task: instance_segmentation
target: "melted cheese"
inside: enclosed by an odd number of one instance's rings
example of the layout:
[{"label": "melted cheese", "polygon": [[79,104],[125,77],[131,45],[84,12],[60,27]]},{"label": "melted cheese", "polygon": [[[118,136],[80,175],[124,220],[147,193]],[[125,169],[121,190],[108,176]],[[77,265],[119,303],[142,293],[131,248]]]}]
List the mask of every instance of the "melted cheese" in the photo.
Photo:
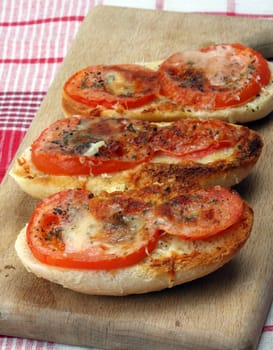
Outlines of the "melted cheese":
[{"label": "melted cheese", "polygon": [[[196,158],[194,159],[196,163],[207,164],[212,163],[210,162],[215,162],[222,159],[226,159],[231,156],[234,152],[234,148],[226,148],[226,149],[215,151],[212,153],[208,155],[201,158]],[[173,164],[178,164],[181,162],[179,158],[174,158],[167,156],[157,156],[153,158],[152,162],[156,163]]]},{"label": "melted cheese", "polygon": [[122,74],[118,73],[115,71],[111,72],[111,70],[106,76],[105,81],[105,85],[108,91],[116,95],[129,95],[133,93],[134,91],[134,87],[132,83],[127,81]]},{"label": "melted cheese", "polygon": [[[113,223],[111,220],[113,214],[118,213],[123,209],[118,205],[115,202],[108,207],[110,221],[106,219],[102,221],[94,217],[90,211],[74,210],[70,210],[68,220],[62,226],[62,238],[65,245],[65,250],[67,254],[72,253],[83,252],[89,249],[91,255],[93,250],[96,254],[106,254],[115,254],[119,255],[121,249],[127,252],[131,249],[139,249],[142,246],[145,233],[144,227],[145,221],[143,221],[141,216],[124,214],[121,218],[121,223]],[[134,242],[132,247],[132,237],[138,238]],[[111,234],[107,233],[109,226]]]},{"label": "melted cheese", "polygon": [[206,52],[194,51],[184,51],[180,54],[180,58],[184,61],[185,64],[189,64],[196,69],[206,72],[206,76],[212,85],[221,87],[222,86],[226,86],[227,82],[227,78],[231,82],[240,83],[240,74],[247,74],[248,62],[246,62],[245,58],[238,55],[233,56],[234,48],[226,46],[224,49],[222,46],[217,46],[215,50]]},{"label": "melted cheese", "polygon": [[98,153],[99,149],[100,148],[106,145],[104,141],[99,141],[95,143],[91,143],[89,146],[89,149],[82,155],[86,156],[92,156]]},{"label": "melted cheese", "polygon": [[204,164],[208,164],[212,162],[215,162],[219,160],[226,159],[231,156],[234,152],[234,148],[227,148],[225,149],[216,151],[212,153],[197,160],[198,163]]},{"label": "melted cheese", "polygon": [[159,67],[162,62],[163,61],[154,61],[150,62],[145,62],[137,63],[145,67],[156,71],[156,69],[157,71]]},{"label": "melted cheese", "polygon": [[89,214],[81,215],[77,214],[76,213],[72,224],[65,225],[62,234],[63,240],[65,244],[67,252],[78,252],[84,250],[89,247],[93,237],[96,235],[101,228],[101,223],[96,220]]}]

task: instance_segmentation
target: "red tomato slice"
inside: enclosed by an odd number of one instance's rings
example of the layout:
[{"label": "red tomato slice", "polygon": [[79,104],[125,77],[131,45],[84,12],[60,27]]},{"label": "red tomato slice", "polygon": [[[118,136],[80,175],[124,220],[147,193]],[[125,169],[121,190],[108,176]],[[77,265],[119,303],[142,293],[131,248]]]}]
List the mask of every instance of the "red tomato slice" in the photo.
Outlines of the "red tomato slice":
[{"label": "red tomato slice", "polygon": [[166,96],[174,100],[183,106],[189,106],[198,109],[214,110],[240,105],[254,98],[260,93],[261,89],[269,83],[271,76],[267,61],[263,58],[261,54],[252,49],[239,44],[223,44],[221,45],[215,45],[201,50],[180,52],[173,55],[163,62],[159,69],[159,76],[161,83],[161,93]]},{"label": "red tomato slice", "polygon": [[146,199],[140,199],[146,191],[133,191],[126,193],[119,192],[102,194],[98,197],[94,197],[91,193],[84,190],[69,190],[57,193],[43,200],[36,208],[33,213],[27,228],[27,243],[34,256],[41,262],[53,266],[68,268],[106,270],[122,268],[136,264],[144,259],[155,249],[161,233],[178,236],[184,239],[195,240],[207,238],[223,232],[240,220],[243,210],[243,202],[235,192],[217,186],[210,189],[203,189],[184,193],[159,204],[159,198],[153,198],[159,194],[149,191]]},{"label": "red tomato slice", "polygon": [[122,197],[109,196],[109,198],[93,198],[89,192],[82,190],[67,190],[53,195],[42,201],[36,208],[30,220],[27,230],[27,242],[34,256],[43,263],[50,265],[68,268],[91,269],[114,269],[129,266],[137,263],[146,257],[156,246],[159,236],[158,229],[147,229],[145,218],[146,203],[139,199],[127,198],[126,195]]},{"label": "red tomato slice", "polygon": [[120,65],[102,65],[87,67],[77,72],[65,83],[64,88],[65,93],[74,100],[92,107],[102,105],[107,108],[113,108],[117,103],[128,109],[138,107],[151,101],[155,98],[159,91],[158,74],[154,71],[143,67],[139,65],[129,64],[122,64]]},{"label": "red tomato slice", "polygon": [[156,218],[155,223],[158,228],[172,235],[179,236],[185,239],[195,240],[207,238],[216,235],[230,227],[240,219],[243,211],[243,202],[236,192],[217,186],[210,189],[203,189],[180,195],[155,207],[153,214]]},{"label": "red tomato slice", "polygon": [[228,123],[218,120],[194,120],[189,119],[187,120],[181,120],[159,129],[158,130],[153,139],[153,149],[158,153],[170,156],[182,158],[193,158],[205,156],[217,150],[229,147],[232,147],[238,143],[242,138],[247,136],[250,131],[246,128],[242,127],[238,128]]},{"label": "red tomato slice", "polygon": [[139,164],[149,160],[153,156],[153,151],[149,142],[153,133],[153,128],[148,122],[140,121],[132,121],[125,119],[119,119],[111,118],[107,119],[81,118],[75,116],[70,118],[59,120],[43,131],[36,141],[32,145],[32,161],[38,169],[48,174],[61,175],[97,175],[103,173],[110,173],[132,168]]}]

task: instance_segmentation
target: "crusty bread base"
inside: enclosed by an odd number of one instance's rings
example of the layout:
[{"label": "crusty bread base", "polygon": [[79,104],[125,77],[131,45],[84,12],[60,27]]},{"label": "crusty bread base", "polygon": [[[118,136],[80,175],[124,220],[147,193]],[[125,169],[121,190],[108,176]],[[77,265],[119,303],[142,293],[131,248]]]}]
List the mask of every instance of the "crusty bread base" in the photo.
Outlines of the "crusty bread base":
[{"label": "crusty bread base", "polygon": [[141,188],[153,184],[160,184],[177,188],[193,186],[206,187],[215,185],[219,185],[229,187],[237,184],[245,178],[253,168],[259,157],[262,147],[262,141],[257,134],[251,131],[253,136],[249,141],[249,145],[245,144],[241,149],[236,151],[236,154],[207,164],[192,162],[173,164],[151,163],[140,165],[130,170],[109,174],[104,174],[96,176],[65,176],[45,174],[37,169],[31,160],[31,151],[28,147],[19,159],[16,160],[10,172],[11,175],[22,190],[32,196],[38,198],[44,198],[59,191],[70,188],[83,188],[97,194],[103,191],[111,192],[116,191],[125,191],[130,189]]},{"label": "crusty bread base", "polygon": [[[261,119],[268,115],[273,109],[273,79],[267,86],[263,88],[258,96],[245,104],[235,107],[231,107],[223,109],[219,109],[214,111],[204,110],[196,110],[191,107],[181,107],[174,102],[162,96],[159,97],[156,101],[138,108],[128,110],[118,105],[113,109],[106,109],[101,106],[93,108],[76,101],[71,98],[63,91],[62,96],[62,106],[64,114],[68,117],[73,115],[92,116],[116,116],[134,119],[140,119],[154,121],[171,121],[183,118],[195,118],[206,119],[208,118],[224,120],[233,123],[245,123]],[[159,62],[151,62],[142,64],[155,70],[161,62]],[[271,71],[273,76],[273,62],[268,62]]]},{"label": "crusty bread base", "polygon": [[199,240],[195,241],[183,240],[178,237],[167,235],[163,236],[160,240],[157,248],[146,258],[138,264],[125,268],[108,271],[104,270],[87,270],[71,269],[49,266],[39,262],[32,254],[26,242],[26,226],[19,234],[15,244],[15,248],[18,256],[27,270],[38,276],[78,292],[96,295],[113,295],[118,296],[151,292],[169,288],[204,276],[216,270],[233,258],[235,254],[239,251],[249,237],[253,222],[253,211],[245,202],[243,219],[223,233],[205,240]]}]

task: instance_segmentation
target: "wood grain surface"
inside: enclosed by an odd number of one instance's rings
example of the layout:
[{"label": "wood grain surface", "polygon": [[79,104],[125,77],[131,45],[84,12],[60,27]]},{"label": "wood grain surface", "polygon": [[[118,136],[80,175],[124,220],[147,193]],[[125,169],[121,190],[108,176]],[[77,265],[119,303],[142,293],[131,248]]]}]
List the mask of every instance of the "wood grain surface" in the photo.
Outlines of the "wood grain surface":
[{"label": "wood grain surface", "polygon": [[[227,350],[256,348],[264,321],[272,299],[273,285],[273,230],[272,226],[273,206],[272,176],[273,122],[272,115],[249,126],[263,134],[265,146],[259,162],[249,177],[237,187],[242,196],[250,202],[255,212],[255,223],[250,239],[242,250],[232,261],[216,272],[206,277],[169,290],[145,295],[121,297],[104,297],[81,295],[36,277],[25,271],[15,254],[14,243],[18,232],[28,220],[37,201],[24,194],[7,174],[4,180],[0,192],[0,334],[19,336],[73,344],[93,346],[105,349],[216,349]],[[22,144],[19,153],[51,122],[63,116],[60,105],[61,87],[66,78],[76,70],[88,65],[100,63],[119,63],[147,61],[162,59],[181,49],[201,47],[209,43],[240,42],[261,50],[265,56],[273,56],[272,34],[273,21],[222,17],[108,7],[95,7],[84,21],[76,38]]]}]

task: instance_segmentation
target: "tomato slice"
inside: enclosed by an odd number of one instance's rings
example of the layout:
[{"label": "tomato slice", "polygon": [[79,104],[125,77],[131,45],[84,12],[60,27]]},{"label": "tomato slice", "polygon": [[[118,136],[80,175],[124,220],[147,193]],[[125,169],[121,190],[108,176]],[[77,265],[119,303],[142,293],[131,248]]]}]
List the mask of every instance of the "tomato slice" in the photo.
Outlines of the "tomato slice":
[{"label": "tomato slice", "polygon": [[[130,266],[138,263],[151,254],[156,247],[161,234],[168,234],[178,236],[183,239],[195,240],[207,238],[223,232],[240,220],[243,210],[243,203],[238,194],[230,190],[217,186],[213,188],[185,192],[161,202],[159,193],[152,190],[108,193],[103,193],[95,198],[90,192],[83,190],[67,190],[54,194],[40,202],[35,209],[28,224],[26,236],[28,245],[34,256],[41,262],[48,265],[67,268],[109,270]],[[147,192],[147,197],[143,196]]]},{"label": "tomato slice", "polygon": [[151,101],[155,98],[159,91],[158,77],[157,72],[135,64],[122,64],[118,65],[100,65],[87,67],[75,73],[64,85],[64,91],[68,96],[77,101],[92,107],[96,107],[102,105],[107,108],[113,108],[118,104],[128,109],[138,107]]},{"label": "tomato slice", "polygon": [[157,229],[147,229],[145,215],[147,204],[140,199],[129,198],[125,196],[112,196],[93,199],[91,194],[84,190],[68,190],[53,195],[42,201],[36,208],[30,220],[27,230],[27,242],[34,256],[43,263],[50,265],[68,268],[91,269],[114,269],[129,266],[137,263],[150,254],[157,244],[159,233]]},{"label": "tomato slice", "polygon": [[111,118],[98,118],[78,117],[74,116],[57,121],[43,131],[32,145],[32,161],[37,168],[47,174],[60,175],[98,175],[104,173],[111,173],[130,169],[142,163],[147,162],[157,155],[162,155],[184,159],[193,159],[205,156],[217,150],[232,147],[248,137],[249,129],[245,127],[238,127],[219,120],[201,120],[185,119],[161,126],[147,121]]},{"label": "tomato slice", "polygon": [[53,123],[49,128],[45,129],[32,145],[32,160],[35,166],[40,170],[46,173],[57,175],[97,175],[103,173],[110,173],[132,168],[139,164],[149,160],[153,156],[153,151],[149,142],[153,133],[153,127],[147,122],[113,118],[94,118],[82,118],[76,116],[63,119]]},{"label": "tomato slice", "polygon": [[261,54],[251,48],[238,44],[222,44],[220,45],[214,45],[207,48],[193,51],[185,51],[174,54],[161,64],[159,71],[159,77],[161,84],[161,93],[166,96],[174,100],[183,106],[193,107],[197,109],[213,110],[240,105],[254,98],[260,93],[261,89],[269,83],[271,76],[270,70],[267,61],[263,58]]},{"label": "tomato slice", "polygon": [[189,119],[187,120],[181,120],[161,128],[159,128],[153,139],[153,148],[156,153],[181,158],[192,158],[201,157],[209,154],[217,150],[232,147],[237,144],[240,140],[248,135],[249,131],[247,128],[243,127],[238,128],[228,123],[218,120],[207,120]]},{"label": "tomato slice", "polygon": [[153,214],[156,219],[155,223],[158,228],[172,235],[179,236],[185,239],[195,240],[207,238],[216,235],[230,227],[240,219],[243,211],[243,202],[237,193],[229,189],[218,186],[210,189],[203,189],[179,195],[155,207]]}]

